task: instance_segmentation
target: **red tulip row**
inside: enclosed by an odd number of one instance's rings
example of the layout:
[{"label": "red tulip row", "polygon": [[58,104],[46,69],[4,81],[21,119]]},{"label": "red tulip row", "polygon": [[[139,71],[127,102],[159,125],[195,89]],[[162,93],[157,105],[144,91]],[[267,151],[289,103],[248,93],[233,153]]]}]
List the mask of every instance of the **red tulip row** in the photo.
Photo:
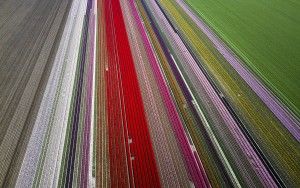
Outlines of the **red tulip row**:
[{"label": "red tulip row", "polygon": [[105,12],[105,22],[107,39],[108,63],[106,73],[107,117],[107,121],[109,136],[110,179],[111,187],[126,187],[130,186],[141,187],[160,187],[160,182],[153,150],[146,119],[141,95],[136,73],[123,18],[119,0],[103,0]]}]

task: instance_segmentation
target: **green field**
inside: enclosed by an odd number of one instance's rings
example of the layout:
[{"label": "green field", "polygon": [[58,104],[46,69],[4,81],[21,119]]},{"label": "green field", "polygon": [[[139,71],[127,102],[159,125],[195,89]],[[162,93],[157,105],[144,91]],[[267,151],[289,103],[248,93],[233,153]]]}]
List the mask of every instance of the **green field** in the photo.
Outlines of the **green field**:
[{"label": "green field", "polygon": [[216,32],[246,63],[267,85],[299,118],[300,116],[300,24],[300,1],[294,0],[212,0],[185,0]]}]

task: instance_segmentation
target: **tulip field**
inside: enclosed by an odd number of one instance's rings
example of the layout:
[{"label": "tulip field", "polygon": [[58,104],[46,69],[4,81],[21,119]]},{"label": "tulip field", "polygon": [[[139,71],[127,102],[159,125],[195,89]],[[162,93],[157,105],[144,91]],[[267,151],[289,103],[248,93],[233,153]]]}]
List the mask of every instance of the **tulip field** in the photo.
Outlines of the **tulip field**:
[{"label": "tulip field", "polygon": [[202,0],[0,0],[0,187],[86,187],[113,188],[134,187],[138,188],[181,187],[209,188],[213,187],[281,187],[300,187],[300,64],[300,13],[300,2],[289,0],[206,1]]}]

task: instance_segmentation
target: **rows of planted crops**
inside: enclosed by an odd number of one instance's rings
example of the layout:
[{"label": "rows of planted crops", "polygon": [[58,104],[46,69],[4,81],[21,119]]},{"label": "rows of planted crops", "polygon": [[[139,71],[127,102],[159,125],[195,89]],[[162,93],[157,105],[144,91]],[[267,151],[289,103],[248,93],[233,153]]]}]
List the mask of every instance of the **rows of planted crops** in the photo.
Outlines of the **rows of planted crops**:
[{"label": "rows of planted crops", "polygon": [[0,1],[0,187],[136,187],[141,188],[178,187],[300,187],[300,94],[300,70],[298,65],[300,44],[300,18],[299,14],[300,4],[295,1],[271,0],[217,1],[191,0],[14,0]]}]

